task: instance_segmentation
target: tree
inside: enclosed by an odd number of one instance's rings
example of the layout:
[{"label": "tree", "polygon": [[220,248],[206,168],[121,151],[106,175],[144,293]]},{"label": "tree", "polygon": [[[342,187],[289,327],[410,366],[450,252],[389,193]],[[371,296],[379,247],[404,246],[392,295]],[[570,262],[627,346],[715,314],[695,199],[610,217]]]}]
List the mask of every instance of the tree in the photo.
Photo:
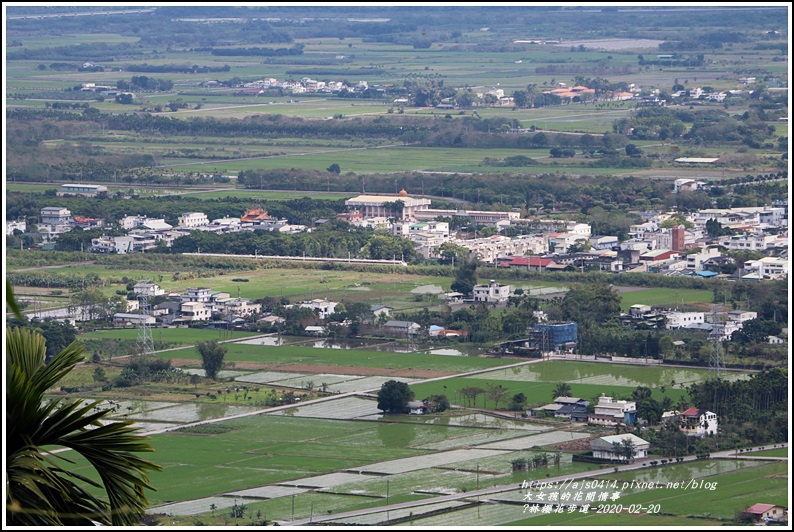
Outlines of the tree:
[{"label": "tree", "polygon": [[438,413],[443,412],[449,409],[450,405],[446,395],[441,395],[432,395],[425,399],[424,402],[428,413]]},{"label": "tree", "polygon": [[508,408],[509,410],[516,411],[523,411],[526,407],[527,399],[524,393],[519,393],[514,395]]},{"label": "tree", "polygon": [[620,305],[621,297],[611,286],[605,284],[585,285],[573,286],[567,293],[562,302],[562,319],[577,322],[580,328],[587,329],[594,324],[602,324],[617,316],[620,312]]},{"label": "tree", "polygon": [[478,387],[472,386],[460,388],[459,393],[467,400],[467,404],[470,406],[476,405],[476,397],[480,394],[484,393],[485,389]]},{"label": "tree", "polygon": [[378,393],[378,402],[377,407],[381,410],[388,413],[406,413],[409,411],[408,404],[414,397],[414,393],[405,382],[390,380],[384,383]]},{"label": "tree", "polygon": [[553,389],[552,396],[554,400],[558,397],[569,397],[572,392],[571,386],[567,383],[558,383],[554,390]]},{"label": "tree", "polygon": [[614,452],[620,456],[628,462],[633,460],[636,447],[634,441],[630,438],[625,438],[618,442],[613,442]]},{"label": "tree", "polygon": [[93,380],[96,382],[103,382],[107,380],[106,375],[104,370],[101,366],[97,366],[94,371],[93,376]]},{"label": "tree", "polygon": [[[13,526],[92,526],[96,523],[116,526],[137,525],[148,503],[144,490],[153,489],[145,472],[162,470],[160,466],[139,457],[134,453],[154,451],[131,421],[113,422],[106,418],[112,411],[98,409],[99,402],[88,402],[59,398],[46,402],[43,396],[75,367],[83,358],[83,347],[74,341],[45,365],[45,338],[36,331],[20,327],[8,327],[6,339],[7,354],[6,469],[6,524]],[[58,460],[72,461],[50,451],[54,448],[67,448],[75,451],[95,469],[101,481],[97,481],[59,466]],[[21,319],[10,283],[7,282],[7,306]],[[101,497],[87,490],[95,488],[104,489],[106,496]]]},{"label": "tree", "polygon": [[451,286],[451,290],[465,294],[471,294],[477,283],[477,272],[476,274],[477,264],[474,262],[466,262],[468,263],[463,263],[455,270],[455,279]]},{"label": "tree", "polygon": [[756,342],[766,342],[769,336],[775,336],[781,333],[782,329],[781,325],[773,321],[757,318],[744,322],[741,329],[734,331],[731,336],[731,341],[744,344]]},{"label": "tree", "polygon": [[59,321],[52,318],[44,318],[43,320],[33,319],[30,324],[44,336],[47,348],[46,353],[48,361],[70,344],[75,341],[77,334],[76,329],[68,322]]},{"label": "tree", "polygon": [[488,384],[486,390],[486,396],[494,402],[494,408],[497,409],[500,402],[506,398],[509,391],[507,388],[501,385]]},{"label": "tree", "polygon": [[446,242],[439,247],[440,257],[439,262],[442,264],[452,264],[456,261],[460,264],[464,262],[469,253],[468,249],[450,242]]},{"label": "tree", "polygon": [[205,371],[207,378],[216,379],[218,373],[223,366],[224,359],[227,349],[223,346],[219,345],[216,340],[207,340],[197,344],[197,348],[202,360],[202,366]]},{"label": "tree", "polygon": [[720,236],[731,235],[734,233],[731,229],[723,227],[721,223],[715,219],[711,218],[712,219],[707,220],[705,225],[706,231],[709,236],[713,238],[719,237]]},{"label": "tree", "polygon": [[625,146],[625,152],[627,156],[639,156],[643,153],[642,152],[635,144],[630,143]]},{"label": "tree", "polygon": [[328,172],[338,174],[342,171],[338,163],[332,163],[327,169]]}]

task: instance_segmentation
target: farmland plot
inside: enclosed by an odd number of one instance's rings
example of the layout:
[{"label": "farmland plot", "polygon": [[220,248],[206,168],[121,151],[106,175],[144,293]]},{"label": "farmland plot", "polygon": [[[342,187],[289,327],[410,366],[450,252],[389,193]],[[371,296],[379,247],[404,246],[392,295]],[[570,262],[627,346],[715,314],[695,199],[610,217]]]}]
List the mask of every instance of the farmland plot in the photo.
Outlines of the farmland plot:
[{"label": "farmland plot", "polygon": [[271,499],[293,495],[307,492],[308,490],[294,487],[276,486],[271,485],[269,486],[265,486],[243,490],[232,492],[230,492],[225,496],[264,499]]},{"label": "farmland plot", "polygon": [[489,526],[504,524],[525,517],[522,513],[523,509],[522,505],[490,504],[483,504],[478,507],[471,507],[427,517],[415,519],[409,522],[411,526],[420,527],[446,527],[459,528],[462,522],[472,526]]},{"label": "farmland plot", "polygon": [[656,467],[642,470],[606,475],[602,478],[608,479],[629,480],[635,480],[643,482],[653,482],[665,485],[669,482],[689,481],[689,479],[706,477],[730,472],[749,467],[757,466],[759,464],[745,460],[734,460],[720,459],[680,463],[663,467]]},{"label": "farmland plot", "polygon": [[[387,516],[387,511],[339,519],[332,521],[336,524],[353,525],[376,525],[390,520],[406,518],[413,515],[416,519],[422,515],[441,510],[458,508],[470,505],[470,503],[459,501],[450,501],[389,511]],[[409,523],[413,524],[413,520]]]},{"label": "farmland plot", "polygon": [[[360,495],[381,496],[385,494],[386,480],[389,480],[390,493],[394,495],[415,493],[444,495],[458,493],[465,487],[475,487],[478,479],[476,471],[461,471],[455,470],[430,468],[421,470],[385,476],[361,475],[350,475],[352,478],[339,485],[335,486],[331,491],[338,493],[344,493]],[[481,472],[480,476],[483,480],[489,474]]]},{"label": "farmland plot", "polygon": [[[491,484],[482,478],[483,471],[496,476],[495,478],[503,477],[512,475],[514,480],[544,479],[548,476],[556,476],[582,472],[600,470],[603,466],[599,464],[592,464],[572,461],[572,455],[568,453],[561,453],[559,467],[553,464],[553,457],[555,453],[546,452],[551,465],[538,467],[528,471],[512,472],[512,460],[519,459],[531,459],[534,455],[543,453],[543,451],[531,450],[523,450],[482,458],[476,458],[463,462],[455,464],[455,469],[473,471],[478,467],[481,475],[481,488]],[[504,484],[504,478],[500,478],[500,483]]]},{"label": "farmland plot", "polygon": [[487,457],[506,453],[510,451],[485,449],[462,449],[458,450],[445,451],[437,453],[378,463],[352,469],[352,471],[357,471],[387,474],[395,474],[404,472],[420,470],[438,466],[442,466],[474,458]]},{"label": "farmland plot", "polygon": [[175,428],[181,426],[181,424],[173,423],[144,422],[139,421],[135,421],[133,426],[134,426],[144,433],[160,432],[167,429]]},{"label": "farmland plot", "polygon": [[539,447],[547,445],[589,437],[589,434],[563,431],[555,431],[546,433],[489,443],[477,446],[478,449],[521,450],[530,449],[534,447]]},{"label": "farmland plot", "polygon": [[287,379],[276,381],[277,385],[281,386],[297,388],[306,388],[310,382],[314,388],[320,388],[322,384],[333,385],[364,378],[364,376],[354,375],[317,374],[299,378]]},{"label": "farmland plot", "polygon": [[[227,379],[240,377],[248,374],[248,372],[243,371],[221,370],[217,374],[217,379]],[[180,371],[192,375],[198,375],[206,378],[206,372],[202,369],[185,368]]]},{"label": "farmland plot", "polygon": [[156,421],[178,423],[188,423],[247,413],[257,410],[251,407],[219,403],[184,403],[186,404],[177,405],[170,407],[133,413],[124,417],[138,421]]},{"label": "farmland plot", "polygon": [[[505,381],[538,382],[565,382],[573,384],[592,384],[606,386],[618,386],[631,387],[644,386],[657,387],[663,385],[667,386],[674,382],[678,385],[700,382],[708,375],[706,370],[665,367],[621,366],[591,362],[570,362],[553,361],[497,370],[465,378],[487,378]],[[736,372],[725,372],[725,378],[731,380],[746,378],[747,374]]]},{"label": "farmland plot", "polygon": [[362,474],[342,473],[330,473],[328,474],[297,479],[280,483],[283,486],[296,486],[316,488],[333,488],[354,482],[359,482],[362,478]]},{"label": "farmland plot", "polygon": [[524,435],[520,432],[511,430],[489,430],[468,435],[436,442],[423,444],[420,446],[415,446],[423,449],[438,450],[446,450],[477,445],[490,443],[511,438],[515,438]]},{"label": "farmland plot", "polygon": [[235,499],[231,497],[208,497],[155,507],[151,507],[146,510],[146,514],[160,514],[185,516],[206,513],[212,511],[211,505],[214,505],[215,509],[220,510],[233,507],[235,503]]},{"label": "farmland plot", "polygon": [[278,346],[283,345],[283,339],[276,337],[261,337],[263,338],[258,338],[236,342],[237,344],[256,345]]},{"label": "farmland plot", "polygon": [[313,376],[309,374],[292,373],[284,372],[259,372],[240,376],[234,379],[237,381],[254,383],[259,384],[267,384],[276,383],[283,380],[302,378],[308,380],[313,380]]},{"label": "farmland plot", "polygon": [[420,379],[407,378],[405,377],[385,377],[376,376],[342,382],[328,386],[329,391],[340,393],[359,392],[374,390],[379,390],[383,383],[390,380],[396,380],[401,382],[405,382],[409,384],[415,382]]},{"label": "farmland plot", "polygon": [[479,413],[473,413],[459,416],[453,416],[449,418],[449,425],[457,426],[484,427],[504,429],[512,429],[528,431],[541,431],[548,430],[548,426],[540,424],[534,424],[521,421],[502,418]]},{"label": "farmland plot", "polygon": [[371,400],[354,397],[344,397],[346,398],[335,399],[315,404],[295,407],[295,410],[291,409],[274,412],[267,415],[273,415],[320,418],[325,419],[353,419],[380,412],[375,401]]}]

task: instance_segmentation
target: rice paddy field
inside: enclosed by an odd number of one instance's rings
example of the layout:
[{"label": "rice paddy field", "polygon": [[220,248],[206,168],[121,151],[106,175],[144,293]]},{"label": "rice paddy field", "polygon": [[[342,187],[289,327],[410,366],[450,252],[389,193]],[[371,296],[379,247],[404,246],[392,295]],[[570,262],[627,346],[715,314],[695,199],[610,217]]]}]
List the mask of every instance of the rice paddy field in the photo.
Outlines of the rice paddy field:
[{"label": "rice paddy field", "polygon": [[[568,383],[574,395],[593,401],[601,393],[627,398],[637,386],[650,386],[654,398],[686,399],[685,386],[706,379],[706,370],[572,361],[534,361],[518,367],[494,369],[518,360],[487,358],[462,343],[433,348],[401,340],[352,343],[196,329],[153,329],[154,340],[174,349],[156,354],[191,374],[204,375],[195,343],[208,339],[229,340],[226,361],[237,365],[219,373],[228,389],[247,386],[244,405],[230,392],[216,398],[204,393],[212,388],[177,382],[166,393],[160,384],[97,392],[117,420],[129,420],[149,434],[156,453],[144,455],[165,468],[149,476],[157,490],[146,494],[161,525],[243,525],[304,519],[407,501],[423,502],[421,506],[334,520],[338,525],[483,526],[718,526],[732,523],[736,511],[758,502],[788,504],[788,462],[729,459],[710,459],[620,472],[573,460],[570,452],[561,452],[559,464],[515,473],[510,461],[558,449],[596,433],[561,422],[544,424],[465,410],[425,416],[383,415],[374,398],[353,395],[394,379],[409,383],[417,398],[444,393],[453,404],[464,404],[460,388],[501,384],[509,394],[524,393],[532,405],[548,403],[557,384]],[[653,55],[670,30],[663,24],[644,24],[632,29],[648,39],[576,40],[559,46],[513,43],[529,31],[523,18],[504,27],[468,27],[457,36],[438,38],[427,48],[355,38],[315,37],[307,30],[293,41],[304,48],[299,60],[264,61],[254,56],[218,56],[185,46],[153,45],[132,36],[109,33],[32,34],[19,36],[28,50],[101,43],[130,49],[103,72],[55,70],[46,59],[9,60],[5,71],[7,107],[46,108],[79,83],[114,84],[135,74],[123,70],[133,64],[229,66],[223,73],[157,73],[149,76],[175,81],[169,92],[139,92],[133,105],[85,100],[94,110],[110,113],[134,113],[181,98],[188,108],[155,114],[177,120],[286,116],[308,120],[352,121],[401,114],[403,120],[419,119],[509,118],[522,128],[598,137],[635,111],[634,103],[609,102],[514,110],[511,106],[453,110],[408,107],[399,111],[392,100],[354,100],[321,95],[236,95],[237,89],[207,89],[201,84],[208,80],[317,77],[395,85],[410,80],[483,91],[499,86],[507,96],[531,83],[546,90],[579,74],[667,90],[675,83],[736,89],[740,73],[757,71],[785,87],[788,65],[777,49],[753,48],[756,42],[739,42],[707,52],[708,68],[638,67],[638,53]],[[423,171],[455,174],[501,172],[528,174],[727,178],[768,167],[768,158],[749,167],[718,169],[678,168],[659,159],[648,169],[590,168],[585,157],[551,159],[548,149],[461,149],[407,145],[392,139],[349,137],[334,139],[178,137],[99,129],[72,136],[65,130],[41,142],[41,155],[76,152],[89,145],[105,158],[150,155],[162,173],[216,172],[231,177],[242,171],[292,169],[324,172],[331,163],[358,174]],[[432,294],[449,288],[452,277],[270,268],[220,274],[172,280],[173,271],[80,264],[47,270],[54,274],[99,274],[102,290],[110,296],[122,285],[121,278],[150,278],[162,273],[162,287],[169,293],[200,285],[248,298],[277,297],[385,304],[399,311],[435,306]],[[610,481],[655,483],[654,489],[625,489],[621,504],[660,505],[660,514],[527,512],[520,489],[477,499],[437,502],[436,496],[579,473]],[[238,190],[231,184],[191,188],[109,184],[110,191],[142,196],[177,195],[205,200],[229,197],[276,201],[305,197],[340,200],[352,195],[331,191],[330,180],[311,192]],[[711,303],[712,291],[652,288],[621,292],[622,310],[634,304],[669,306]],[[272,410],[258,402],[270,390],[322,390],[339,396]],[[80,336],[93,342],[138,340],[139,330],[100,330]],[[508,168],[484,163],[520,154],[537,160],[535,166]],[[526,291],[564,293],[568,283],[513,283]],[[8,183],[5,190],[40,194],[58,187],[53,184]],[[680,146],[651,141],[637,141],[647,154],[668,155]],[[660,486],[696,478],[713,486],[682,490]],[[733,155],[735,146],[698,148],[703,156]],[[742,148],[747,155],[779,157],[774,147]],[[777,458],[788,456],[788,449],[766,449],[751,456]],[[770,121],[777,136],[788,136],[788,122]],[[582,32],[561,24],[559,30],[565,38],[580,38]],[[93,367],[87,364],[79,370],[80,385],[88,384]],[[78,459],[75,471],[95,479],[95,471]],[[244,518],[230,517],[230,508],[245,504]],[[473,407],[497,406],[482,393]],[[731,103],[731,114],[746,111],[746,103]],[[746,379],[747,374],[726,371],[728,379]],[[8,270],[30,268],[16,258]],[[332,73],[317,75],[318,67],[330,64]],[[294,21],[282,20],[278,24],[292,32]],[[107,365],[108,378],[120,368]],[[343,55],[345,63],[328,63]]]},{"label": "rice paddy field", "polygon": [[[451,373],[469,371],[504,365],[505,361],[501,359],[471,356],[463,357],[453,357],[441,355],[429,355],[422,353],[397,353],[350,349],[328,349],[293,346],[258,346],[235,344],[227,344],[228,350],[225,360],[232,362],[250,362],[262,364],[272,364],[312,366],[363,367],[372,368],[412,370],[434,370]],[[179,359],[183,361],[195,360],[196,364],[201,364],[198,352],[194,349],[181,349],[156,354],[162,358]],[[320,383],[315,379],[315,385]]]},{"label": "rice paddy field", "polygon": [[745,453],[746,456],[771,457],[790,457],[790,450],[787,446],[786,448],[768,449],[761,451],[757,451],[749,453]]},{"label": "rice paddy field", "polygon": [[[171,345],[193,345],[206,340],[230,340],[258,336],[258,334],[249,332],[200,329],[174,328],[170,329],[152,329],[153,340],[167,341]],[[81,334],[81,339],[86,340],[119,339],[138,340],[140,333],[139,329],[113,329],[88,332]]]},{"label": "rice paddy field", "polygon": [[[420,446],[480,432],[484,429],[413,424],[314,419],[284,416],[250,416],[248,417],[152,435],[152,444],[157,450],[156,461],[166,468],[153,479],[159,490],[153,495],[155,503],[213,496],[228,492],[287,482],[301,486],[299,479],[337,471],[358,471],[394,474],[440,466],[508,453],[500,450],[456,450],[433,452]],[[323,481],[320,486],[331,488],[336,484]],[[365,475],[358,478],[370,480],[374,477]],[[191,456],[190,463],[185,463],[184,456]],[[210,482],[201,482],[201,478],[214,479]],[[186,482],[191,485],[179,487]]]}]

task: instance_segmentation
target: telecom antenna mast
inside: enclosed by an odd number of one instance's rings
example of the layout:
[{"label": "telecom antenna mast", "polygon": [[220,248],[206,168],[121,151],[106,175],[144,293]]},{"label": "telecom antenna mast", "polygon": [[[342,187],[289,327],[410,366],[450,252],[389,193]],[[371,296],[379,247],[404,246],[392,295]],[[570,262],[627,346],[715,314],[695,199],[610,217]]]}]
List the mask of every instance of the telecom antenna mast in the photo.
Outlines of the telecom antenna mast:
[{"label": "telecom antenna mast", "polygon": [[[146,318],[151,315],[151,310],[149,302],[149,296],[147,292],[144,292],[138,296],[139,304],[139,308],[143,317],[140,322],[139,332],[138,336],[139,354],[145,359],[150,355],[154,355],[154,346],[151,328]],[[144,283],[151,284],[151,280],[142,280],[138,284]]]}]

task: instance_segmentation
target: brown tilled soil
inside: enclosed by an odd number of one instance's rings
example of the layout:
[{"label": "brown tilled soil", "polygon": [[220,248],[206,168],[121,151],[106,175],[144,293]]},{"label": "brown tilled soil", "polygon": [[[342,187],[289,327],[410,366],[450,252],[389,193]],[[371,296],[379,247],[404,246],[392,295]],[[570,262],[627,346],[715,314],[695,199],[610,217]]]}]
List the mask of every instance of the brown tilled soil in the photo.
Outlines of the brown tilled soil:
[{"label": "brown tilled soil", "polygon": [[597,437],[598,436],[594,436],[585,438],[571,441],[561,442],[550,446],[560,451],[589,451],[590,449],[589,441]]},{"label": "brown tilled soil", "polygon": [[[418,378],[423,379],[453,375],[453,372],[437,370],[409,369],[393,369],[352,366],[319,365],[303,364],[288,364],[245,362],[235,362],[234,368],[228,369],[280,371],[313,374],[333,374],[394,377]],[[172,365],[176,367],[185,366],[198,366],[196,360],[184,359],[172,359]]]}]

